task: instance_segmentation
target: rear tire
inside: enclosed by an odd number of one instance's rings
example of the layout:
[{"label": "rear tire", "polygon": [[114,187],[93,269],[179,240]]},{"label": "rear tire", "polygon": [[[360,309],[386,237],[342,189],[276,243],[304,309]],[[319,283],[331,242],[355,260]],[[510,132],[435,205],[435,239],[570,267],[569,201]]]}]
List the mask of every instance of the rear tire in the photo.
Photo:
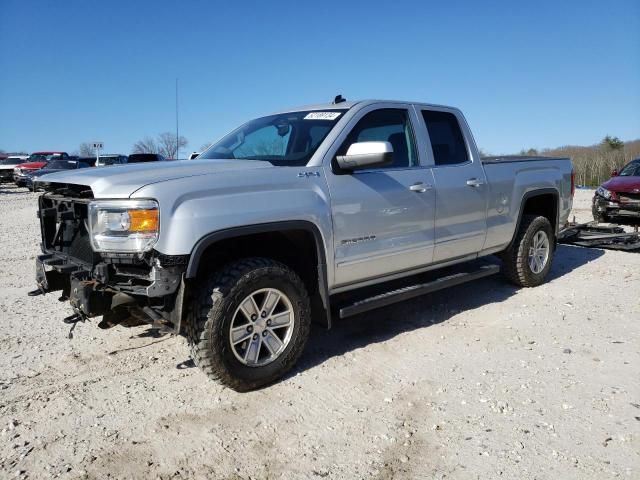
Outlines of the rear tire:
[{"label": "rear tire", "polygon": [[187,327],[187,336],[194,362],[212,379],[236,391],[249,391],[271,383],[281,377],[294,366],[303,350],[310,332],[311,312],[308,294],[300,277],[292,270],[282,263],[267,258],[250,258],[233,262],[220,270],[199,279],[194,293],[191,314]]},{"label": "rear tire", "polygon": [[503,262],[503,273],[514,284],[521,287],[532,287],[542,284],[551,267],[554,252],[555,240],[552,227],[549,221],[546,217],[534,215],[524,215],[512,246],[501,254]]}]

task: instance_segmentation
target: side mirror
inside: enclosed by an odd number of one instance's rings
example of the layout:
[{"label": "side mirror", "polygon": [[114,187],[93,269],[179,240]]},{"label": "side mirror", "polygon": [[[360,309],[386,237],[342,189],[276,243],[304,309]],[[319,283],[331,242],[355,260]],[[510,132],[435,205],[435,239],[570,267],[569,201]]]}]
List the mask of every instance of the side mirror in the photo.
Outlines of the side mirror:
[{"label": "side mirror", "polygon": [[614,177],[618,176],[618,171],[619,170],[615,169],[611,171],[611,177]]},{"label": "side mirror", "polygon": [[384,141],[368,141],[351,144],[347,151],[346,155],[336,157],[337,164],[342,170],[350,171],[375,167],[380,167],[388,165],[393,162],[393,148],[390,142]]}]

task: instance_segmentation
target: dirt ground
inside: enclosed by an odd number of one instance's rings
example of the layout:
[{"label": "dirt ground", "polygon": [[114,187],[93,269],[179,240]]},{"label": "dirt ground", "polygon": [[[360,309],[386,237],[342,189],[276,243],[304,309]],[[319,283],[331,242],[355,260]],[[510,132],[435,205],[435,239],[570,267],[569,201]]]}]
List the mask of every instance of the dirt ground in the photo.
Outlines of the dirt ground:
[{"label": "dirt ground", "polygon": [[[25,294],[34,287],[34,262],[39,240],[35,195],[11,186],[0,187],[0,478],[176,478],[271,479],[328,478],[579,479],[640,478],[640,254],[559,246],[548,283],[535,289],[516,289],[497,276],[336,323],[330,332],[317,327],[297,368],[283,381],[257,392],[239,394],[212,383],[191,363],[184,338],[157,335],[146,327],[99,330],[94,322],[77,326],[74,340],[67,339],[68,327],[61,321],[71,310],[53,294],[31,298]],[[575,214],[579,220],[589,220],[591,191],[577,191]]]}]

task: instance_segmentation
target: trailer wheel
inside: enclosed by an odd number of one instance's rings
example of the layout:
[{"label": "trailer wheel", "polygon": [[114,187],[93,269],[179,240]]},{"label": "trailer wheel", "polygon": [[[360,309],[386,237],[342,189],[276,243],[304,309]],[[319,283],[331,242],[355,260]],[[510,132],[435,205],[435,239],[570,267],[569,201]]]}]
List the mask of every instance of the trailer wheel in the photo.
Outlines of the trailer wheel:
[{"label": "trailer wheel", "polygon": [[187,336],[194,362],[212,379],[237,391],[249,391],[271,383],[285,374],[297,361],[303,350],[310,332],[311,314],[309,299],[304,283],[295,272],[282,263],[267,258],[250,258],[237,261],[199,280],[193,299],[192,312],[187,327]]},{"label": "trailer wheel", "polygon": [[554,250],[555,239],[552,227],[549,221],[546,217],[534,215],[524,215],[522,219],[515,239],[511,247],[502,253],[501,257],[503,261],[503,273],[513,283],[521,287],[532,287],[542,284],[551,267]]}]

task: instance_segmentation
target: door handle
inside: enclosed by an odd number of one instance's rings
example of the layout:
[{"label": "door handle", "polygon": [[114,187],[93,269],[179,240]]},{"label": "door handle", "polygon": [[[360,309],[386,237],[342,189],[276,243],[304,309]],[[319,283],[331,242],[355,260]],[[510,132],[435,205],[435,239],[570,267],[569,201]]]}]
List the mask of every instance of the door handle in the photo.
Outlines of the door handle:
[{"label": "door handle", "polygon": [[479,187],[485,184],[484,183],[482,180],[480,180],[476,179],[478,178],[471,178],[466,181],[466,185],[468,186],[475,187]]},{"label": "door handle", "polygon": [[409,190],[419,193],[423,193],[432,188],[432,186],[428,184],[424,184],[423,182],[417,182],[409,187]]}]

